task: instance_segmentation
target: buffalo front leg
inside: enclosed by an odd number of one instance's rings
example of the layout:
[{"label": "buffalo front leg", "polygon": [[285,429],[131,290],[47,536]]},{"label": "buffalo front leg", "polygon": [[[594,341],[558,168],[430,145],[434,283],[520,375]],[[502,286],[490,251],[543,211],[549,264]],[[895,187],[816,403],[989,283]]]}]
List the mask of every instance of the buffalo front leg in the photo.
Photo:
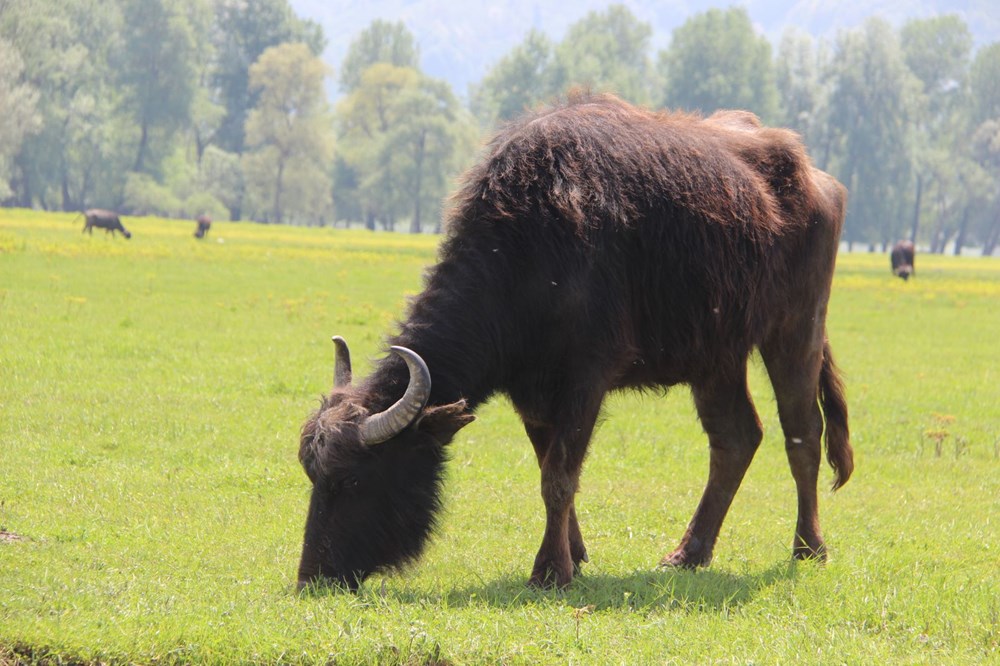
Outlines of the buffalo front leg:
[{"label": "buffalo front leg", "polygon": [[[567,532],[570,552],[574,573],[580,573],[580,564],[589,560],[575,510],[575,494],[570,504]],[[554,429],[550,427],[526,424],[525,429],[532,444],[538,461],[539,467],[542,468],[550,447],[555,438]]]},{"label": "buffalo front leg", "polygon": [[826,560],[826,548],[819,525],[817,488],[818,474],[822,456],[821,445],[823,422],[818,402],[819,375],[822,362],[822,338],[818,336],[811,345],[791,345],[786,339],[780,344],[762,346],[761,351],[775,393],[779,416],[785,440],[786,454],[796,486],[798,513],[792,555],[797,559],[814,558]]},{"label": "buffalo front leg", "polygon": [[584,408],[558,420],[559,427],[547,425],[529,425],[529,435],[535,448],[541,471],[541,491],[546,513],[546,523],[541,545],[536,556],[529,584],[538,587],[565,587],[572,581],[576,566],[587,557],[576,516],[574,502],[583,461],[600,407],[600,398]]},{"label": "buffalo front leg", "polygon": [[762,438],[762,429],[747,388],[745,366],[737,378],[719,379],[692,387],[695,404],[710,445],[710,462],[709,477],[700,502],[677,548],[662,559],[659,566],[668,567],[693,567],[707,565],[711,561],[716,540],[727,512]]}]

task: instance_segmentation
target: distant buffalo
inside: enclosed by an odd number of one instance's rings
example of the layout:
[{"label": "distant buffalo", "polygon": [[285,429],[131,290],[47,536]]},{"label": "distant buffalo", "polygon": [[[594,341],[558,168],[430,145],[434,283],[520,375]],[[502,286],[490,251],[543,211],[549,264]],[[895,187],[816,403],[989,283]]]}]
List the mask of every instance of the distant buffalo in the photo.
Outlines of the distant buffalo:
[{"label": "distant buffalo", "polygon": [[211,217],[203,214],[196,217],[197,227],[193,237],[200,239],[206,237],[212,223]]},{"label": "distant buffalo", "polygon": [[903,240],[898,242],[892,247],[890,256],[891,260],[891,265],[893,274],[905,280],[915,273],[914,264],[915,250],[913,242]]},{"label": "distant buffalo", "polygon": [[89,209],[83,212],[85,219],[85,224],[82,231],[91,234],[94,227],[104,229],[113,236],[115,231],[119,231],[126,239],[130,239],[132,235],[128,230],[124,228],[117,213],[108,210],[100,209]]}]

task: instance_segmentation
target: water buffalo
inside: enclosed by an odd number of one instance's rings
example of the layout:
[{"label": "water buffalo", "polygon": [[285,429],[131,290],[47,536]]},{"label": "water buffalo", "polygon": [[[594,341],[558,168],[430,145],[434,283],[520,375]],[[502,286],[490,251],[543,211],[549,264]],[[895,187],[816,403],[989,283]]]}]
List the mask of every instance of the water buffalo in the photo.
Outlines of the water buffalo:
[{"label": "water buffalo", "polygon": [[812,166],[796,133],[763,127],[752,113],[724,112],[708,117],[643,110],[610,96],[576,96],[565,104],[531,114],[508,125],[489,144],[485,158],[468,172],[454,200],[438,260],[389,343],[392,349],[363,381],[352,383],[347,345],[338,338],[334,388],[302,427],[298,456],[312,486],[298,575],[299,587],[324,579],[355,589],[368,575],[414,562],[436,525],[448,444],[491,394],[506,393],[522,420],[539,465],[546,526],[528,583],[538,586],[566,586],[588,557],[574,505],[582,464],[605,396],[610,390],[688,384],[710,445],[710,470],[703,496],[678,546],[659,561],[666,568],[708,565],[724,517],[761,440],[763,431],[747,388],[747,355],[759,349],[774,389],[799,506],[792,553],[795,558],[826,558],[817,512],[817,482],[825,415],[827,459],[835,471],[834,489],[846,483],[854,467],[844,392],[826,335],[825,320],[847,192],[834,178]]},{"label": "water buffalo", "polygon": [[211,217],[203,214],[198,216],[196,219],[197,226],[194,235],[195,238],[201,239],[207,236],[207,234],[210,229],[212,221]]},{"label": "water buffalo", "polygon": [[83,214],[85,218],[85,224],[82,231],[91,234],[94,227],[100,228],[104,229],[113,236],[116,231],[120,231],[126,239],[130,239],[132,235],[122,224],[117,213],[108,210],[100,209],[88,209]]},{"label": "water buffalo", "polygon": [[902,240],[893,245],[890,254],[892,273],[906,281],[910,276],[915,274],[914,264],[915,250],[914,244],[910,241],[906,240]]}]

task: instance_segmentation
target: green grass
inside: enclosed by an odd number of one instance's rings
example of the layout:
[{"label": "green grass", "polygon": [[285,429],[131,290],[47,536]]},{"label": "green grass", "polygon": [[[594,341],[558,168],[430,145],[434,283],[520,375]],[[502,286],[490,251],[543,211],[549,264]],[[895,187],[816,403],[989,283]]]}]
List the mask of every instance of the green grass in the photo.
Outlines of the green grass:
[{"label": "green grass", "polygon": [[725,524],[711,568],[696,572],[653,571],[656,561],[676,544],[697,502],[707,473],[707,446],[685,388],[663,396],[614,395],[585,468],[578,508],[591,560],[569,590],[539,592],[524,587],[544,526],[536,463],[519,423],[503,399],[488,404],[453,444],[442,531],[418,566],[402,575],[372,578],[358,594],[295,595],[293,589],[310,484],[296,461],[298,428],[333,378],[333,332],[351,341],[357,373],[362,374],[434,256],[436,238],[217,223],[204,243],[193,240],[194,222],[127,218],[133,240],[83,236],[70,215],[0,210],[0,531],[0,560],[0,662],[91,663],[678,663],[998,663],[1000,653],[1000,261],[917,256],[917,277],[906,284],[890,276],[885,255],[842,255],[829,320],[832,345],[847,378],[857,470],[847,487],[821,496],[821,517],[832,558],[828,566],[789,563],[796,501],[769,388],[758,363],[751,378],[766,437]]}]

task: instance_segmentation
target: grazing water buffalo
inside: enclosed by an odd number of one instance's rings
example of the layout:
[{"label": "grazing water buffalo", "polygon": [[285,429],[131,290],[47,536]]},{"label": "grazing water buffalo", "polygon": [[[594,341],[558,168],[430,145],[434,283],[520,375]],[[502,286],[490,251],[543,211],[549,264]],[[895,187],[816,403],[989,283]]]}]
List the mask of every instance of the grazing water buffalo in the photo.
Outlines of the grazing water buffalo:
[{"label": "grazing water buffalo", "polygon": [[793,548],[795,558],[826,558],[817,512],[817,482],[825,415],[827,459],[836,473],[834,489],[846,483],[853,469],[845,395],[826,336],[825,320],[847,191],[829,175],[812,167],[797,134],[763,127],[752,113],[722,112],[707,118],[642,110],[610,96],[582,96],[511,123],[490,142],[485,159],[468,172],[455,199],[437,264],[427,273],[424,291],[413,299],[387,354],[365,380],[352,384],[348,347],[338,337],[334,388],[302,427],[299,457],[312,486],[298,576],[299,587],[324,578],[354,589],[370,574],[414,562],[436,525],[448,444],[491,394],[507,394],[521,418],[539,463],[546,525],[529,584],[565,586],[588,557],[574,505],[581,468],[605,395],[612,390],[689,384],[710,446],[710,468],[705,492],[678,546],[661,559],[661,566],[692,567],[708,564],[725,515],[763,435],[748,389],[746,366],[751,349],[759,349],[773,386],[799,506]]},{"label": "grazing water buffalo", "polygon": [[208,215],[199,215],[196,219],[197,226],[194,235],[195,238],[201,239],[205,237],[210,229],[212,221]]},{"label": "grazing water buffalo", "polygon": [[915,249],[914,245],[911,241],[905,240],[901,240],[893,246],[890,253],[891,265],[893,274],[905,280],[915,273],[914,265]]},{"label": "grazing water buffalo", "polygon": [[101,209],[88,209],[83,214],[85,218],[85,224],[82,231],[92,234],[93,227],[104,229],[113,236],[116,231],[120,231],[126,239],[130,239],[132,235],[129,231],[125,229],[120,220],[118,214],[112,211]]}]

